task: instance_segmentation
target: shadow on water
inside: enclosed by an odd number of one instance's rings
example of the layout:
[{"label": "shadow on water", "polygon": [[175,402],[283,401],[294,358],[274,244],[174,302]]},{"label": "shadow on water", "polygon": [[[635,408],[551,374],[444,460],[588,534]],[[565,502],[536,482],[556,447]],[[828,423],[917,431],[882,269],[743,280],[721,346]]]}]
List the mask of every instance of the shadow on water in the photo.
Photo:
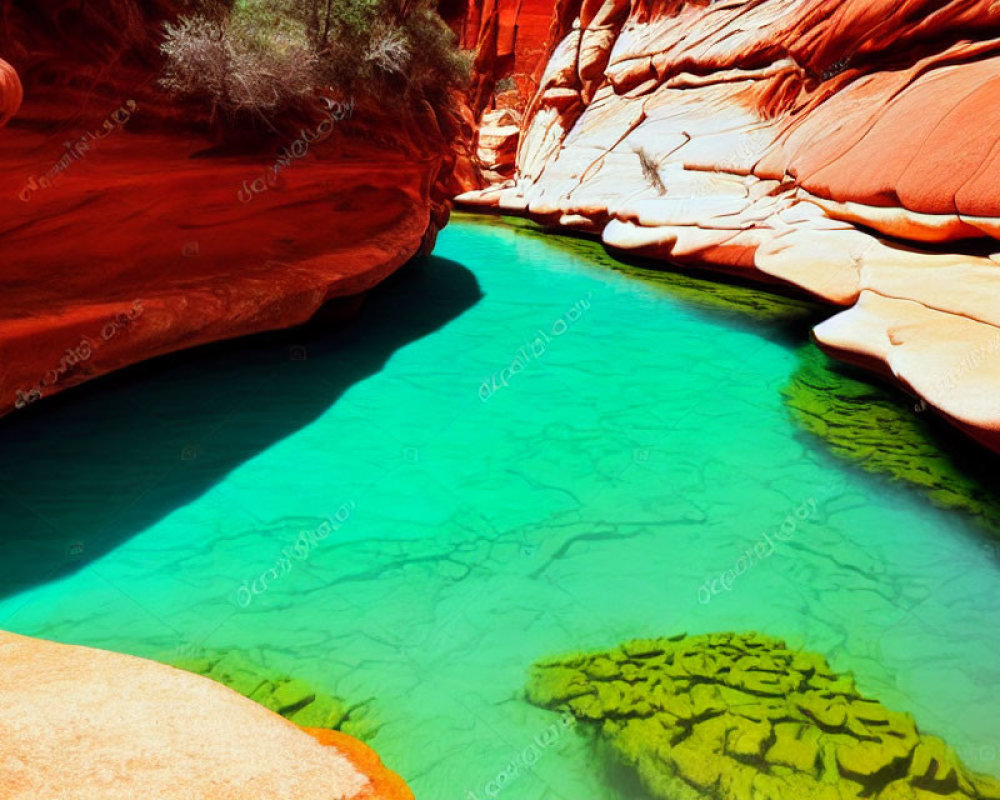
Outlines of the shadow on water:
[{"label": "shadow on water", "polygon": [[395,351],[438,330],[476,304],[483,297],[474,274],[456,262],[432,257],[411,263],[373,292],[353,322],[332,327],[323,309],[311,323],[295,329],[208,346],[145,363],[65,393],[0,421],[0,598],[78,570],[205,492],[238,466],[322,415],[353,385],[379,372]]}]

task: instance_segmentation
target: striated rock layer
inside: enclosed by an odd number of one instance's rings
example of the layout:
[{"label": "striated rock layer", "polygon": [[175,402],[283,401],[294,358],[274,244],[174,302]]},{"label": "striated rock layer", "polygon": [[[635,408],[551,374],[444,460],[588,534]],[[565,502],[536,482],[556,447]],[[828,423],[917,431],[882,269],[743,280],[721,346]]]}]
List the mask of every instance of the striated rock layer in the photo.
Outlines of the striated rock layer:
[{"label": "striated rock layer", "polygon": [[133,657],[81,647],[63,645],[0,632],[0,667],[5,679],[0,691],[0,795],[7,800],[33,800],[44,797],[65,800],[112,800],[118,798],[242,800],[249,797],[277,797],[306,800],[412,800],[413,795],[365,746],[342,733],[313,729],[306,731],[218,683],[181,670]]},{"label": "striated rock layer", "polygon": [[544,707],[569,710],[579,720],[596,724],[619,756],[635,769],[652,796],[666,800],[845,800],[864,796],[884,800],[993,800],[1000,797],[1000,781],[970,772],[941,739],[921,733],[910,715],[893,711],[859,693],[851,676],[836,675],[820,655],[788,649],[782,641],[755,634],[720,634],[633,641],[605,653],[586,654],[539,663],[527,691],[531,701]]},{"label": "striated rock layer", "polygon": [[157,87],[158,41],[163,21],[176,15],[175,3],[122,0],[77,8],[64,0],[45,0],[30,11],[10,0],[0,0],[5,25],[0,37],[0,121],[18,111],[0,132],[0,389],[0,415],[15,411],[84,381],[155,356],[209,342],[303,323],[327,302],[340,299],[343,311],[413,256],[432,247],[436,231],[447,220],[456,156],[452,144],[464,138],[460,115],[393,109],[372,100],[318,97],[277,128],[263,126],[221,136],[206,113],[165,96]]},{"label": "striated rock layer", "polygon": [[478,114],[493,105],[491,98],[499,79],[507,77],[512,85],[513,96],[510,103],[521,109],[538,87],[539,67],[547,57],[551,38],[550,26],[553,6],[551,0],[466,0],[463,16],[459,22],[461,46],[477,50],[471,97],[473,111]]},{"label": "striated rock layer", "polygon": [[1000,5],[990,0],[734,0],[712,3],[677,0],[560,0],[553,14],[551,53],[526,113],[513,178],[481,191],[462,194],[460,203],[528,214],[548,224],[598,235],[613,248],[682,265],[699,265],[806,292],[847,309],[815,329],[816,340],[831,353],[887,374],[989,447],[1000,449],[1000,196],[996,188],[1000,158]]}]

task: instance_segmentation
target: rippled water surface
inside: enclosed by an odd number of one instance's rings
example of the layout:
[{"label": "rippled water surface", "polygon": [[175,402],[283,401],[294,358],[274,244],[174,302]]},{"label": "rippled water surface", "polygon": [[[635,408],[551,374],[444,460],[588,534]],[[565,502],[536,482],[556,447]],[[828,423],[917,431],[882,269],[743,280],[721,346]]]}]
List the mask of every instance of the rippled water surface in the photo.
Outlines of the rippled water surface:
[{"label": "rippled water surface", "polygon": [[[215,347],[132,370],[6,421],[0,429],[1,628],[169,660],[188,648],[249,650],[258,663],[355,702],[370,698],[379,729],[371,743],[423,798],[608,799],[640,796],[578,730],[567,730],[497,794],[493,779],[557,718],[522,699],[527,670],[539,658],[581,648],[606,648],[630,637],[756,629],[826,655],[837,670],[853,670],[863,691],[914,715],[924,729],[944,736],[972,767],[1000,774],[1000,600],[998,567],[983,536],[961,513],[938,510],[916,491],[852,469],[796,427],[780,393],[797,366],[802,339],[755,319],[721,315],[511,228],[459,220],[442,233],[435,257],[404,271],[369,299],[359,320],[343,329],[326,326]],[[749,566],[740,556],[763,540],[762,556]]]}]

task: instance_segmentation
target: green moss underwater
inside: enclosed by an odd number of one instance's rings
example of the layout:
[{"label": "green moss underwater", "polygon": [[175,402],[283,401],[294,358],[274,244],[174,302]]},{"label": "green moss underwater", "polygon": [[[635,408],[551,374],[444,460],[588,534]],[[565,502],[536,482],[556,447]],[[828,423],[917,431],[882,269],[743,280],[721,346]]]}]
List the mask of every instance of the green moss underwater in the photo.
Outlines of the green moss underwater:
[{"label": "green moss underwater", "polygon": [[793,345],[799,364],[781,393],[793,419],[805,434],[821,439],[831,454],[868,472],[918,488],[936,506],[965,513],[990,536],[983,551],[1000,560],[1000,497],[983,476],[1000,474],[1000,458],[966,439],[951,427],[918,408],[914,400],[899,388],[881,383],[857,368],[834,361],[809,340],[810,327],[836,312],[806,299],[770,293],[764,288],[681,272],[644,262],[626,263],[612,256],[597,240],[573,235],[556,235],[524,218],[459,214],[461,220],[514,229],[520,235],[543,239],[547,244],[650,285],[712,316],[742,322],[765,336]]},{"label": "green moss underwater", "polygon": [[[1000,798],[1000,781],[970,772],[942,739],[920,733],[911,715],[891,710],[859,693],[851,676],[835,674],[821,654],[789,650],[783,641],[754,633],[721,633],[634,641],[611,650],[542,661],[533,668],[526,695],[532,704],[569,714],[592,730],[640,780],[642,792],[666,800],[828,800],[867,797],[889,800],[948,798]],[[768,293],[760,288],[615,259],[596,241],[578,236],[555,236],[526,219],[472,217],[488,225],[505,226],[657,288],[711,316],[746,325],[793,348],[799,364],[780,393],[803,436],[818,437],[834,457],[852,462],[859,469],[918,488],[936,506],[963,512],[994,537],[1000,535],[1000,501],[981,476],[995,473],[1000,461],[917,408],[906,392],[871,380],[857,368],[835,362],[809,340],[809,329],[832,311],[806,299]]]},{"label": "green moss underwater", "polygon": [[920,733],[910,714],[896,712],[859,693],[851,676],[835,674],[820,654],[789,650],[782,641],[754,633],[723,633],[632,641],[607,651],[543,661],[534,667],[528,687],[528,700],[541,707],[567,712],[598,730],[621,759],[635,770],[651,796],[667,800],[839,800],[869,796],[884,800],[930,800],[934,798],[993,800],[1000,797],[1000,781],[970,772],[942,739]]},{"label": "green moss underwater", "polygon": [[364,742],[370,741],[379,730],[372,713],[372,703],[368,700],[352,705],[338,697],[316,690],[304,681],[263,668],[249,653],[236,650],[221,652],[194,649],[170,659],[162,659],[164,663],[218,682],[302,727],[321,728],[340,731]]}]

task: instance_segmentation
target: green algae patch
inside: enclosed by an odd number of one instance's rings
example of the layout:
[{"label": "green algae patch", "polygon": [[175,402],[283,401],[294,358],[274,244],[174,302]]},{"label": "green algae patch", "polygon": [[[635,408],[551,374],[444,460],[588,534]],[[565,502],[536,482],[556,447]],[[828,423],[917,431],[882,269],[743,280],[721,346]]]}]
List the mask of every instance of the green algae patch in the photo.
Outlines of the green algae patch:
[{"label": "green algae patch", "polygon": [[890,710],[857,692],[852,676],[835,674],[821,655],[788,649],[782,641],[754,633],[723,633],[633,641],[608,651],[539,662],[532,670],[527,698],[538,706],[570,712],[579,720],[596,726],[618,755],[636,770],[644,786],[654,797],[670,800],[837,800],[866,797],[882,800],[998,800],[1000,781],[970,772],[942,739],[920,733],[911,715]]},{"label": "green algae patch", "polygon": [[350,705],[345,701],[332,695],[317,691],[305,682],[288,676],[272,674],[241,651],[215,652],[190,653],[170,663],[172,666],[215,680],[302,727],[321,728],[340,731],[362,741],[370,740],[378,730],[371,716],[369,703]]},{"label": "green algae patch", "polygon": [[551,231],[525,218],[456,212],[451,216],[458,221],[513,230],[519,235],[544,241],[548,246],[652,286],[672,297],[704,311],[718,313],[726,317],[751,319],[758,323],[813,324],[823,317],[821,306],[809,300],[768,292],[765,287],[748,286],[728,281],[722,273],[701,273],[708,277],[700,277],[692,272],[670,269],[667,264],[640,261],[628,262],[614,257],[598,240],[562,231]]},{"label": "green algae patch", "polygon": [[981,451],[974,445],[955,441],[952,431],[938,432],[931,416],[918,412],[918,407],[901,392],[892,391],[851,377],[846,370],[832,365],[831,359],[813,344],[799,349],[799,365],[783,390],[783,397],[797,424],[810,433],[822,439],[834,454],[852,462],[869,472],[882,474],[917,487],[938,507],[965,511],[990,532],[1000,535],[1000,497],[975,475],[994,474],[1000,466],[1000,459]]}]

